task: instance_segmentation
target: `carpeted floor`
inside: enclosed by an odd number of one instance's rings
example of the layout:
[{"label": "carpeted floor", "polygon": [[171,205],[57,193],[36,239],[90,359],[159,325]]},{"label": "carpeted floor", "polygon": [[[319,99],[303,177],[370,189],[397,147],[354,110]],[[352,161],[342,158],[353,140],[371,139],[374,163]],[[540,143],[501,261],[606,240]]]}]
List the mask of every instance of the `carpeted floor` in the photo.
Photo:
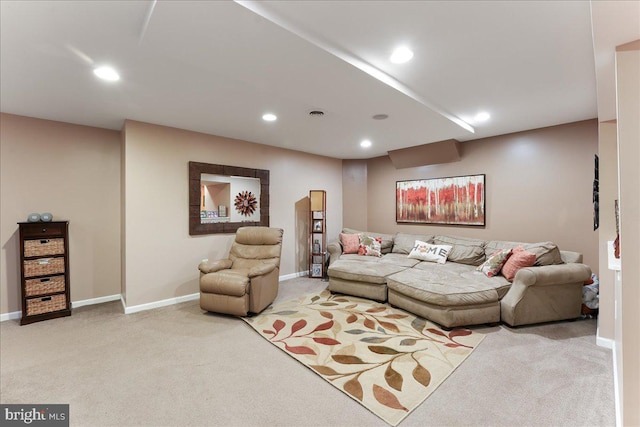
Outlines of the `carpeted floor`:
[{"label": "carpeted floor", "polygon": [[[5,403],[70,403],[71,426],[385,426],[384,422],[308,369],[270,344],[240,319],[201,312],[197,301],[124,316],[119,301],[75,309],[72,316],[20,327],[17,320],[0,323],[0,402]],[[611,351],[595,346],[596,320],[583,320],[512,329],[501,326],[472,328],[486,335],[481,345],[434,393],[402,422],[399,426],[615,426]],[[277,301],[284,301],[325,288],[327,282],[303,278],[282,282]]]}]

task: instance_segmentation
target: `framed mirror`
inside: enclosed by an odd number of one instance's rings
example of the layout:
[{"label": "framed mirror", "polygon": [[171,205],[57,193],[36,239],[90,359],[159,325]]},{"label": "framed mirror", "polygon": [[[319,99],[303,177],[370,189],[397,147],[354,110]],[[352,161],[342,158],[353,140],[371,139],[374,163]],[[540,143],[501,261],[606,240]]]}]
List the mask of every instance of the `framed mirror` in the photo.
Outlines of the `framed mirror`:
[{"label": "framed mirror", "polygon": [[265,170],[195,162],[189,162],[189,235],[196,235],[226,233],[235,233],[240,226],[269,226],[269,171]]}]

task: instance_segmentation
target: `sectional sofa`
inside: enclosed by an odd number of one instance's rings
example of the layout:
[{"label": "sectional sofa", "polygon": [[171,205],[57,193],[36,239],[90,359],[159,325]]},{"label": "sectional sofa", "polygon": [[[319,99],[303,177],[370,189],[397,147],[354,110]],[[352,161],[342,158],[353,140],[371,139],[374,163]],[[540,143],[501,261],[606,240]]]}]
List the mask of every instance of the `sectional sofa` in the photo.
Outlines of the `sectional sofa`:
[{"label": "sectional sofa", "polygon": [[[561,250],[551,242],[531,243],[504,241],[488,241],[445,235],[427,235],[400,233],[393,235],[344,228],[343,233],[347,235],[354,234],[375,237],[380,243],[381,256],[369,256],[343,253],[343,244],[339,238],[326,246],[329,253],[329,291],[353,295],[389,303],[437,323],[446,328],[502,322],[512,326],[578,318],[581,312],[582,286],[591,276],[591,269],[582,263],[582,253]],[[511,282],[500,273],[490,277],[476,269],[489,257],[498,252],[519,247],[535,255],[534,266],[518,269]],[[430,262],[408,257],[417,241],[450,247],[445,263]]]}]

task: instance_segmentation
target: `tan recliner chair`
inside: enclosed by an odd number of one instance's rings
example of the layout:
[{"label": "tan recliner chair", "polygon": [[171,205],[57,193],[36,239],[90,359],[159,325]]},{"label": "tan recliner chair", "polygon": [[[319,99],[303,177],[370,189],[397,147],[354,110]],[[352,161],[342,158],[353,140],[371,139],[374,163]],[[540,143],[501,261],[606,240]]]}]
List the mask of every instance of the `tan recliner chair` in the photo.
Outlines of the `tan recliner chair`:
[{"label": "tan recliner chair", "polygon": [[241,227],[237,231],[235,240],[231,247],[228,259],[201,262],[198,267],[200,271],[200,306],[203,310],[241,316],[245,316],[249,313],[259,313],[272,303],[277,295],[279,280],[279,271],[282,243],[283,230],[269,227]]}]

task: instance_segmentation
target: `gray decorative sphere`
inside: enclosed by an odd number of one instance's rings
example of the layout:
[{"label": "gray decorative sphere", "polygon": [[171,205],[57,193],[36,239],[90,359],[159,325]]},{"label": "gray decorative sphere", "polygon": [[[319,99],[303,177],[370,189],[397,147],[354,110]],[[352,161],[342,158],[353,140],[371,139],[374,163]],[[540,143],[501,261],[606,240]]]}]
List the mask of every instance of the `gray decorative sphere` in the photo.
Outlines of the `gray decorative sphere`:
[{"label": "gray decorative sphere", "polygon": [[39,214],[37,213],[32,213],[28,215],[28,222],[39,222],[41,218]]},{"label": "gray decorative sphere", "polygon": [[48,222],[52,221],[52,217],[53,218],[51,213],[45,212],[47,213],[42,213],[40,217],[41,217],[41,221]]}]

